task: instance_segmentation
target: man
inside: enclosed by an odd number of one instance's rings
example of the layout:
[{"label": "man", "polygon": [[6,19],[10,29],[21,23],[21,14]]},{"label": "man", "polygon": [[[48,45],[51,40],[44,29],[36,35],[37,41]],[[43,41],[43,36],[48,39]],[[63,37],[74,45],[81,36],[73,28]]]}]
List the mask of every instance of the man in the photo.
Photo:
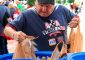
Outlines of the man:
[{"label": "man", "polygon": [[3,32],[5,25],[9,22],[7,21],[10,16],[10,15],[9,11],[7,7],[3,5],[3,1],[1,0],[0,1],[0,54],[4,54],[8,53],[7,46],[7,39],[4,37]]},{"label": "man", "polygon": [[24,40],[26,38],[28,37],[26,36],[33,36],[37,37],[37,36],[39,37],[35,40],[33,40],[36,44],[36,46],[35,47],[40,51],[44,51],[42,50],[49,51],[53,51],[57,43],[62,42],[60,41],[64,41],[66,44],[66,30],[68,25],[68,23],[71,28],[75,28],[78,24],[79,19],[80,18],[76,17],[77,16],[68,10],[68,9],[61,5],[55,5],[55,1],[53,0],[35,0],[35,6],[22,13],[15,19],[7,25],[4,31],[4,32],[6,35],[11,37],[20,42]]}]

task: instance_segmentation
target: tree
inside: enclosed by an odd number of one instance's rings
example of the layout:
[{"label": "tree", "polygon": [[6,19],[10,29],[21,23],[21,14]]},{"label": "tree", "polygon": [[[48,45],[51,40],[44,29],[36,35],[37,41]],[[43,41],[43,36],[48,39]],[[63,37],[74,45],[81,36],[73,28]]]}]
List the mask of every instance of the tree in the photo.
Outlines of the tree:
[{"label": "tree", "polygon": [[36,0],[27,0],[27,4],[31,6],[33,6],[35,1]]},{"label": "tree", "polygon": [[76,0],[67,0],[68,3],[71,3],[75,1]]},{"label": "tree", "polygon": [[61,0],[56,0],[57,3],[61,3]]},{"label": "tree", "polygon": [[67,1],[65,0],[56,0],[56,3],[63,4]]}]

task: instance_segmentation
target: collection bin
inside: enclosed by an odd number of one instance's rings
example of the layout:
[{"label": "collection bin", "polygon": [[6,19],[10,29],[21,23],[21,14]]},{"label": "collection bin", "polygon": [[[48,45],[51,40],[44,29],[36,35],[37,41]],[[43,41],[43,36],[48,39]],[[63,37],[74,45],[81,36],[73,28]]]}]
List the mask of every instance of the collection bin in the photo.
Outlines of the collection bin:
[{"label": "collection bin", "polygon": [[[41,58],[40,59],[44,56],[45,57],[50,57],[52,53],[52,51],[36,51],[35,53],[37,57]],[[13,53],[10,53],[6,54],[0,55],[0,60],[12,60]],[[23,59],[21,59],[17,58],[19,59],[13,59],[16,60],[34,60],[30,58],[27,59],[25,58]],[[60,58],[62,59],[58,59],[61,60],[65,60],[65,58]]]}]

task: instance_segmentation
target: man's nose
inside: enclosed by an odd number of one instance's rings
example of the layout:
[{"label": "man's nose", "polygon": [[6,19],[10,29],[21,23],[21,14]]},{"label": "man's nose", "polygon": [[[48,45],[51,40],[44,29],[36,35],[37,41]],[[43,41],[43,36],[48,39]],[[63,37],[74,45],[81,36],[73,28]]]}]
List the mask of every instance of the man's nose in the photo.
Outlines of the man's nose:
[{"label": "man's nose", "polygon": [[46,12],[47,9],[46,6],[43,6],[42,9],[43,12]]}]

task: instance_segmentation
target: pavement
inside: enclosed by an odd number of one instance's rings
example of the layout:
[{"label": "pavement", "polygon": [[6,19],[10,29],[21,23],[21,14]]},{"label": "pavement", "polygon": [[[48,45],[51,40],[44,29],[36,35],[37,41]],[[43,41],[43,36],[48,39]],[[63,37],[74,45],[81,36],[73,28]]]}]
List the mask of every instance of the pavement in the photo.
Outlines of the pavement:
[{"label": "pavement", "polygon": [[8,52],[10,53],[14,53],[14,51],[17,45],[17,41],[15,40],[7,40],[8,44],[7,46],[8,48]]}]

